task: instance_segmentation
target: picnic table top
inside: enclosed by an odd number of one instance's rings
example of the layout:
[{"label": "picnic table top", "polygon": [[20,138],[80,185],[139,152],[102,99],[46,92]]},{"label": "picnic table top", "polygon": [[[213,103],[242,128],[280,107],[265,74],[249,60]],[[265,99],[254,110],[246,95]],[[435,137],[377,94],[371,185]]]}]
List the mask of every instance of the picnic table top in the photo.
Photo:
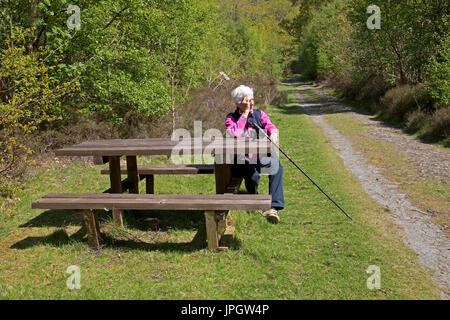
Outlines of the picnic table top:
[{"label": "picnic table top", "polygon": [[95,140],[88,141],[60,149],[55,151],[56,156],[131,156],[154,155],[170,155],[175,151],[177,155],[209,153],[208,154],[221,152],[224,154],[232,155],[246,153],[251,153],[266,154],[271,152],[271,144],[267,139],[253,140],[246,138],[233,139],[235,138],[207,139],[200,138],[186,139],[176,141],[169,138],[152,138],[150,139],[117,139]]}]

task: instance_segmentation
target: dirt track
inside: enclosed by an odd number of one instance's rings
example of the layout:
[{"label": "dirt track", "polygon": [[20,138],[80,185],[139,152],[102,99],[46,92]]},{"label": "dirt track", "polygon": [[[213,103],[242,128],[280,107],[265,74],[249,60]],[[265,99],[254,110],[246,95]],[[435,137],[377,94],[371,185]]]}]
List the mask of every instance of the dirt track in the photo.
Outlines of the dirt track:
[{"label": "dirt track", "polygon": [[400,130],[381,125],[369,116],[354,111],[349,107],[327,96],[317,88],[306,83],[296,80],[290,82],[289,85],[313,91],[321,98],[315,99],[305,98],[301,91],[297,93],[299,105],[315,124],[320,127],[344,162],[348,170],[357,177],[365,191],[381,205],[389,209],[392,214],[392,219],[405,230],[405,242],[418,253],[418,257],[422,264],[432,270],[434,281],[441,290],[441,299],[449,299],[450,277],[450,243],[440,226],[430,222],[430,216],[413,205],[410,201],[408,195],[400,192],[397,183],[390,181],[382,174],[382,170],[368,163],[363,153],[354,146],[351,139],[340,132],[326,121],[322,112],[326,109],[328,113],[331,107],[334,112],[343,112],[355,119],[370,127],[370,132],[374,139],[386,140],[396,145],[397,149],[404,153],[410,162],[415,168],[419,176],[437,178],[446,183],[450,181],[450,152],[432,145],[423,144],[416,139],[401,132]]}]

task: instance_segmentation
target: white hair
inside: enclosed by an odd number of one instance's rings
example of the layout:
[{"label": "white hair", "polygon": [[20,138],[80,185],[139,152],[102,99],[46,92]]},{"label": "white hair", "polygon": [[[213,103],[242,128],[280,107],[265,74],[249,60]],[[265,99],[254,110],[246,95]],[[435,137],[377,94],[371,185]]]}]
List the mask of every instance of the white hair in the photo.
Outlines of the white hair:
[{"label": "white hair", "polygon": [[237,104],[241,103],[244,97],[248,95],[254,96],[253,95],[253,89],[249,87],[244,85],[240,85],[240,86],[234,89],[231,93],[232,98],[234,99]]}]

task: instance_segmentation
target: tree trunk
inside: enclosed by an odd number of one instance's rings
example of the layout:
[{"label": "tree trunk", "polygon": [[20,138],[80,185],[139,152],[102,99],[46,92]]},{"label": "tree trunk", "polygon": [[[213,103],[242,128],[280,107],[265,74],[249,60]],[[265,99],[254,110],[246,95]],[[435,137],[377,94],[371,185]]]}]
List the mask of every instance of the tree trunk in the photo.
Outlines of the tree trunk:
[{"label": "tree trunk", "polygon": [[[37,18],[37,0],[28,0],[29,7],[28,8],[28,25],[30,28],[34,26],[36,22]],[[28,49],[31,54],[33,51],[33,46],[35,39],[35,37],[31,37],[31,38],[28,44]]]},{"label": "tree trunk", "polygon": [[171,102],[172,120],[172,133],[174,132],[175,128],[175,86],[174,75],[172,75],[171,78]]}]

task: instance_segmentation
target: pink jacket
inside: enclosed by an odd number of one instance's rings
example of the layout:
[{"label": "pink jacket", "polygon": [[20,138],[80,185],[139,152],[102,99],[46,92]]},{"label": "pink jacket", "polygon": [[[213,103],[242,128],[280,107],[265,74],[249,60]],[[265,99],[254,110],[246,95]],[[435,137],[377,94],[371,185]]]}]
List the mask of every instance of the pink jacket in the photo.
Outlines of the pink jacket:
[{"label": "pink jacket", "polygon": [[[226,129],[228,134],[232,137],[237,138],[241,138],[244,128],[248,129],[245,135],[245,138],[249,138],[252,137],[252,131],[255,130],[247,121],[247,119],[241,116],[236,122],[234,115],[231,114],[226,117]],[[268,115],[261,110],[261,116],[262,128],[266,130],[266,131],[269,136],[274,132],[279,132],[275,125],[271,123]],[[250,162],[255,161],[260,158],[260,155],[257,155],[256,160],[253,154],[248,154],[248,159],[247,157],[246,163]],[[240,157],[245,159],[245,155],[241,154]],[[243,113],[239,111],[240,115]]]},{"label": "pink jacket", "polygon": [[[248,128],[245,137],[250,138],[253,130],[254,130],[252,126],[248,124],[246,119],[244,117],[240,117],[236,122],[233,116],[229,115],[226,119],[226,129],[228,134],[233,137],[238,138],[243,134],[244,128]],[[261,110],[261,118],[263,126],[269,136],[274,132],[279,132],[275,125],[271,123],[268,115]]]}]

